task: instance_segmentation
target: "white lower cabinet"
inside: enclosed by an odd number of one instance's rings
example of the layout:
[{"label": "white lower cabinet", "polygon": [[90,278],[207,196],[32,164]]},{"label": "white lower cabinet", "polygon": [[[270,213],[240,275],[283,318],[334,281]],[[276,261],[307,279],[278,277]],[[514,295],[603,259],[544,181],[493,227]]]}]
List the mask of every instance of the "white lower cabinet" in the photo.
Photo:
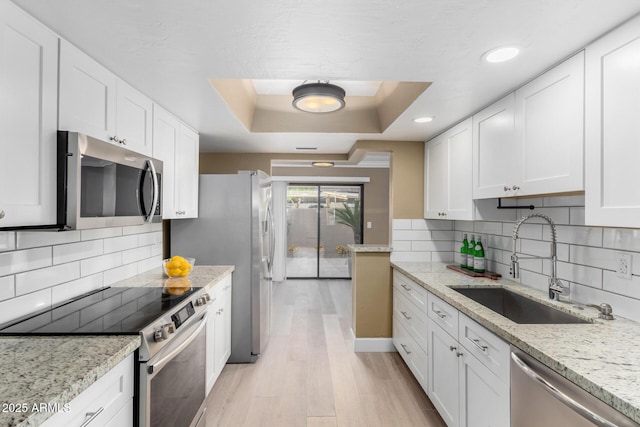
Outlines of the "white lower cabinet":
[{"label": "white lower cabinet", "polygon": [[448,427],[506,427],[510,424],[509,345],[501,339],[438,297],[427,291],[404,274],[394,270],[393,307],[393,343],[405,362],[425,391]]},{"label": "white lower cabinet", "polygon": [[212,388],[230,356],[231,352],[231,301],[232,277],[230,274],[208,291],[211,301],[207,320],[206,363],[206,385],[208,394]]},{"label": "white lower cabinet", "polygon": [[133,408],[134,361],[133,354],[131,354],[74,399],[67,405],[69,412],[59,412],[44,422],[42,427],[57,427],[61,426],[72,427],[88,426],[93,427],[132,427],[134,423]]}]

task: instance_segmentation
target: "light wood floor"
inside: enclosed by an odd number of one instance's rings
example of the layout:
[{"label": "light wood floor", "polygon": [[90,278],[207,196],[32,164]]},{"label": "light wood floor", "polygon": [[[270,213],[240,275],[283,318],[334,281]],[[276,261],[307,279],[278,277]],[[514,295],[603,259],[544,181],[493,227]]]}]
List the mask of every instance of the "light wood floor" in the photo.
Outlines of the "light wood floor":
[{"label": "light wood floor", "polygon": [[446,426],[421,388],[397,353],[353,353],[349,339],[351,324],[351,281],[291,280],[275,284],[272,333],[267,349],[255,364],[232,364],[225,367],[208,398],[207,407],[207,427],[271,426],[275,427],[298,426],[348,426],[385,427]]}]

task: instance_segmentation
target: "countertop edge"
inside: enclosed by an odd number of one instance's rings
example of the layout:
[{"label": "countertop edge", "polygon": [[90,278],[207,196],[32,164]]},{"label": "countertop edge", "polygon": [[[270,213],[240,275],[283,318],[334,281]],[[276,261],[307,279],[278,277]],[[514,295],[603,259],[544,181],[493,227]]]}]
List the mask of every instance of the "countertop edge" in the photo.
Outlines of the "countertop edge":
[{"label": "countertop edge", "polygon": [[393,250],[389,245],[371,244],[349,244],[347,246],[350,251],[354,253],[389,253]]},{"label": "countertop edge", "polygon": [[[489,310],[474,301],[470,300],[468,306],[452,299],[438,288],[425,282],[402,266],[392,262],[391,266],[409,277],[425,289],[443,300],[467,316],[488,329],[509,343],[519,348],[570,381],[609,405],[636,422],[640,422],[640,408],[627,401],[600,385],[595,383],[549,355],[542,350],[534,346],[515,335],[510,331],[496,324],[480,314],[476,310]],[[451,271],[435,273],[433,274],[462,274]],[[502,286],[496,282],[493,286]]]}]

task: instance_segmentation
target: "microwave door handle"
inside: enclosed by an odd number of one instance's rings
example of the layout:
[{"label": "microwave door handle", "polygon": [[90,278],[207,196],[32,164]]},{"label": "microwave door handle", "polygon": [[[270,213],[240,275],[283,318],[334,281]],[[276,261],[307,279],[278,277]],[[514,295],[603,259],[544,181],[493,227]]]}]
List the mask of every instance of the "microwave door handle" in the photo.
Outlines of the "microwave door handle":
[{"label": "microwave door handle", "polygon": [[145,218],[145,222],[151,223],[153,219],[156,209],[158,202],[159,195],[158,182],[155,167],[153,161],[149,159],[145,162],[147,162],[148,169],[151,173],[152,180],[153,186],[153,197],[150,210],[148,214],[146,214]]}]

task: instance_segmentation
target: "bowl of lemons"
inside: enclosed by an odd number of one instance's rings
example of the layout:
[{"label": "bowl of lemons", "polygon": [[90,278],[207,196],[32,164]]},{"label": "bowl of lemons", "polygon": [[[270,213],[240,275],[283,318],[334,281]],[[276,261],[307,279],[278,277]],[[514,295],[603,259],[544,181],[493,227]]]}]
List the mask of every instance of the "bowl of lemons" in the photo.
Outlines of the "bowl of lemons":
[{"label": "bowl of lemons", "polygon": [[178,277],[187,277],[192,270],[195,263],[195,258],[184,257],[176,255],[168,259],[163,260],[163,268],[166,275],[171,278]]}]

